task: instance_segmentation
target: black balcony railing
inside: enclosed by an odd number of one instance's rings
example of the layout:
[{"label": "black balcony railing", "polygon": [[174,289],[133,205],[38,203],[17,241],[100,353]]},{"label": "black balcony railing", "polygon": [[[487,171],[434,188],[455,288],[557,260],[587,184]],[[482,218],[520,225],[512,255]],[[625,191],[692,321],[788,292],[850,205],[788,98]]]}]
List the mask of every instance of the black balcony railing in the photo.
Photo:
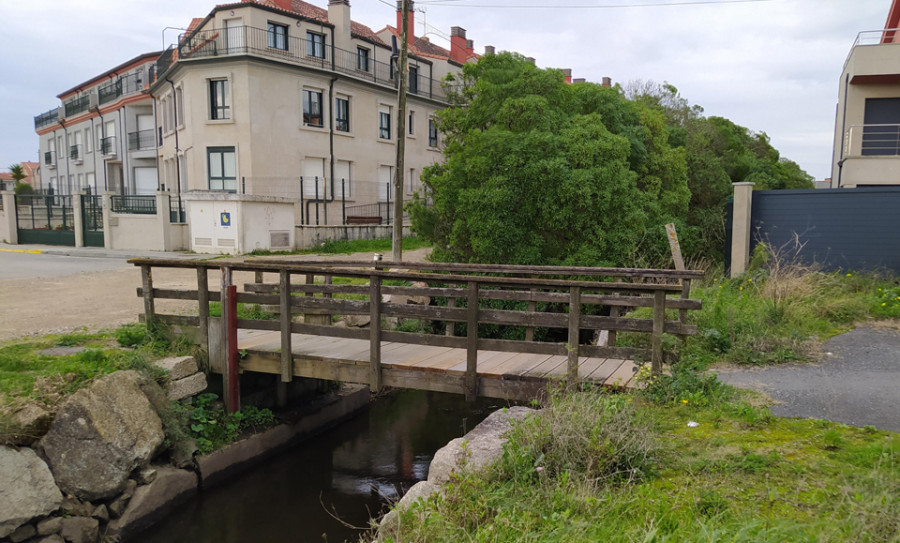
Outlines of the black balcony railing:
[{"label": "black balcony railing", "polygon": [[69,158],[76,161],[83,160],[82,145],[78,144],[70,145],[69,152]]},{"label": "black balcony railing", "polygon": [[111,136],[100,139],[100,150],[102,155],[108,156],[112,156],[116,155],[115,140],[115,136]]},{"label": "black balcony railing", "polygon": [[64,103],[65,116],[70,117],[79,114],[88,110],[90,103],[90,95],[84,95],[84,96],[70,100]]},{"label": "black balcony railing", "polygon": [[[395,70],[389,61],[389,52],[383,51],[384,61],[375,58],[379,51],[373,51],[374,55],[360,62],[359,51],[351,51],[335,48],[333,57],[331,44],[308,40],[306,36],[292,37],[277,41],[278,47],[270,46],[270,35],[267,29],[243,26],[224,29],[204,30],[180,36],[177,48],[177,61],[186,61],[194,59],[232,55],[250,55],[266,57],[287,63],[314,67],[331,72],[339,72],[396,89],[398,81]],[[410,87],[410,93],[443,101],[447,98],[439,81],[420,73]],[[157,61],[155,72],[161,75],[175,60],[174,50],[170,48]],[[422,66],[419,71],[425,71],[428,67]]]},{"label": "black balcony railing", "polygon": [[53,109],[34,117],[35,130],[58,123],[59,109],[58,107]]},{"label": "black balcony railing", "polygon": [[186,218],[185,207],[183,202],[178,195],[177,197],[170,197],[170,223],[187,223]]},{"label": "black balcony railing", "polygon": [[145,150],[151,150],[156,149],[156,143],[153,129],[149,129],[128,133],[128,148],[130,151]]},{"label": "black balcony railing", "polygon": [[144,79],[142,72],[137,72],[118,77],[113,81],[99,88],[99,104],[105,104],[111,102],[122,96],[125,96],[139,92],[143,89]]},{"label": "black balcony railing", "polygon": [[56,166],[56,155],[55,151],[48,151],[44,153],[44,165],[51,166]]},{"label": "black balcony railing", "polygon": [[114,195],[110,197],[111,210],[115,213],[132,214],[141,214],[152,215],[157,213],[156,202],[156,197],[152,195]]}]

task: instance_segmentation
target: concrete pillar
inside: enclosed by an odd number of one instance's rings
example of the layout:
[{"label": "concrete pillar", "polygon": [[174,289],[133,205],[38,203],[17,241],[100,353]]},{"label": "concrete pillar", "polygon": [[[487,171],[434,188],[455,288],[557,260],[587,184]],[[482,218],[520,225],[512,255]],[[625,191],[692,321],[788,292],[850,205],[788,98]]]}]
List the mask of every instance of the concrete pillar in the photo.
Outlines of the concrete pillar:
[{"label": "concrete pillar", "polygon": [[750,256],[751,218],[752,195],[754,183],[749,182],[734,183],[732,223],[732,233],[730,277],[737,277],[746,271]]},{"label": "concrete pillar", "polygon": [[17,233],[17,211],[15,205],[15,193],[12,191],[3,191],[0,195],[2,199],[3,209],[2,219],[3,223],[0,226],[0,241],[4,240],[10,244],[18,244]]},{"label": "concrete pillar", "polygon": [[104,249],[113,249],[112,238],[112,229],[117,225],[117,221],[112,221],[111,197],[114,193],[110,191],[105,191],[101,193],[102,203],[102,217],[104,237]]},{"label": "concrete pillar", "polygon": [[72,202],[74,223],[75,243],[75,247],[84,247],[84,229],[83,204],[83,194],[78,193],[76,194],[72,194]]},{"label": "concrete pillar", "polygon": [[162,245],[164,251],[171,251],[172,247],[170,231],[170,192],[166,191],[156,191],[156,198],[157,222],[157,231],[162,237]]}]

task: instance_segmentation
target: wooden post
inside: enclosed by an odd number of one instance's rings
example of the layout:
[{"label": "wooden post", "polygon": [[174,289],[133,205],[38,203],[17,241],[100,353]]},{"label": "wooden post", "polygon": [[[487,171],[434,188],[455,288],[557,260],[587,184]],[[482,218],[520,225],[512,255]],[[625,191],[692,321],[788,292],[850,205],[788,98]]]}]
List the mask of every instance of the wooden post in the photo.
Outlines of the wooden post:
[{"label": "wooden post", "polygon": [[665,225],[671,252],[676,270],[683,271],[685,270],[685,266],[675,226],[672,222]]},{"label": "wooden post", "polygon": [[[534,327],[526,327],[525,334],[525,341],[534,341]],[[528,306],[528,312],[532,313],[536,312],[536,301],[529,301]],[[532,292],[536,292],[535,287],[529,290]]]},{"label": "wooden post", "polygon": [[662,372],[663,354],[662,347],[662,338],[664,329],[665,317],[666,292],[662,290],[654,291],[653,322],[651,341],[651,367],[653,375],[660,375]]},{"label": "wooden post", "polygon": [[567,349],[568,353],[567,370],[567,383],[570,388],[575,386],[578,382],[579,344],[579,328],[581,312],[581,296],[580,287],[573,285],[570,289],[570,300],[568,326],[568,342]]},{"label": "wooden post", "polygon": [[145,323],[148,329],[152,331],[154,324],[154,313],[155,311],[154,304],[151,267],[148,265],[141,265],[142,284],[145,316]]},{"label": "wooden post", "polygon": [[260,284],[264,282],[263,279],[263,272],[259,271],[258,271],[254,273],[254,281],[256,284]]},{"label": "wooden post", "polygon": [[383,378],[381,368],[381,277],[373,274],[370,278],[370,358],[371,370],[370,391],[375,392],[380,391],[383,386]]},{"label": "wooden post", "polygon": [[467,287],[467,361],[465,379],[465,391],[466,401],[473,402],[477,397],[477,366],[478,344],[478,284],[474,281],[469,281]]},{"label": "wooden post", "polygon": [[292,340],[291,288],[290,285],[290,272],[286,270],[281,270],[279,281],[280,313],[281,345],[281,381],[287,383],[293,381]]},{"label": "wooden post", "polygon": [[237,293],[236,288],[232,283],[232,273],[230,268],[222,267],[222,288],[221,292],[222,316],[224,323],[225,355],[225,367],[223,373],[223,398],[227,413],[233,413],[240,409],[239,390],[239,363],[237,339]]},{"label": "wooden post", "polygon": [[[452,321],[446,321],[446,330],[445,335],[451,337],[455,335],[455,323]],[[447,304],[448,308],[456,308],[456,299],[448,296]]]},{"label": "wooden post", "polygon": [[201,344],[208,354],[210,352],[209,341],[209,298],[208,275],[207,269],[200,266],[197,270],[198,292],[198,314]]},{"label": "wooden post", "polygon": [[[691,284],[691,279],[682,279],[682,286],[681,299],[685,300],[690,298]],[[687,309],[679,309],[679,322],[686,323],[687,317]],[[682,336],[683,339],[686,339],[686,336]]]}]

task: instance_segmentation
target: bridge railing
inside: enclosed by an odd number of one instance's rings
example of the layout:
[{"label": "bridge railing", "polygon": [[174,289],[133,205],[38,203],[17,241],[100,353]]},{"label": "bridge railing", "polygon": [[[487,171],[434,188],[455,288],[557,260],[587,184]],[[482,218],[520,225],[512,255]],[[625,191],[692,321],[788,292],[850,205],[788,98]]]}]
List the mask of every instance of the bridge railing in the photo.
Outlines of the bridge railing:
[{"label": "bridge railing", "polygon": [[[388,269],[388,262],[309,262],[267,259],[199,261],[135,259],[130,262],[142,268],[143,283],[137,294],[145,299],[144,321],[198,327],[203,341],[213,351],[208,335],[210,302],[223,301],[228,358],[223,372],[226,382],[237,379],[236,329],[281,330],[281,381],[293,380],[291,333],[370,340],[370,387],[377,391],[384,386],[381,358],[381,341],[465,349],[468,355],[462,391],[472,399],[478,394],[477,357],[479,350],[558,355],[567,357],[567,382],[578,383],[579,358],[588,357],[649,360],[655,373],[662,371],[664,334],[683,336],[696,334],[696,327],[686,322],[686,311],[701,308],[701,301],[690,299],[690,282],[703,274],[693,271],[605,268],[502,266],[457,264],[401,263],[402,269]],[[182,290],[156,289],[152,284],[152,268],[196,268],[198,289]],[[443,333],[410,332],[387,329],[381,319],[390,317],[445,324]],[[156,299],[197,300],[198,317],[158,314],[155,309]],[[238,319],[236,303],[279,306],[278,320]],[[366,315],[370,322],[368,329],[331,326],[333,315]],[[617,345],[616,334],[626,332],[649,335],[649,347]],[[525,339],[496,339],[479,337],[478,330],[486,326],[502,327]],[[246,284],[240,294],[232,281],[234,271],[255,272],[255,282]],[[582,339],[582,330],[609,332],[605,346]],[[208,271],[217,269],[223,278],[221,290],[209,289]],[[650,307],[651,317],[622,316],[629,308]],[[429,305],[406,304],[409,297],[427,297]],[[535,340],[534,329],[548,329],[543,340]],[[294,313],[307,315],[303,322],[292,322]],[[277,281],[265,282],[265,275],[277,277]]]}]

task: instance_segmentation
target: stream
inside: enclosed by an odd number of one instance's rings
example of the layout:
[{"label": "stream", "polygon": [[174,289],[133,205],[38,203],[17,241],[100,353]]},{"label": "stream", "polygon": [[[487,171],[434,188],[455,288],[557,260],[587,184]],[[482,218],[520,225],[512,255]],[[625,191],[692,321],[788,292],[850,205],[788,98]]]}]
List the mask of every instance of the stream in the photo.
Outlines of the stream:
[{"label": "stream", "polygon": [[463,396],[407,390],[380,398],[361,413],[333,429],[312,438],[242,473],[230,481],[203,492],[149,530],[129,539],[127,543],[285,543],[358,541],[372,517],[377,517],[415,483],[427,477],[430,462],[435,452],[449,441],[466,433],[502,404],[495,400],[483,400],[468,406]]}]

